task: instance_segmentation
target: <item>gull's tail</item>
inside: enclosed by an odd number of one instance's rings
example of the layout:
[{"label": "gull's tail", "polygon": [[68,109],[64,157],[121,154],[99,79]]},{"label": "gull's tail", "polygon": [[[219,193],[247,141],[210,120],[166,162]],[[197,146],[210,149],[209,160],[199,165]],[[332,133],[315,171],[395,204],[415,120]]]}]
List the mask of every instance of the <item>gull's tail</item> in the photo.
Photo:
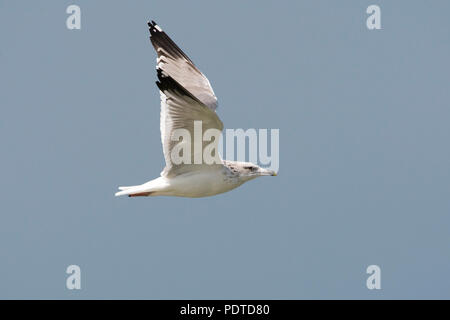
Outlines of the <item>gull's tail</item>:
[{"label": "gull's tail", "polygon": [[163,178],[160,177],[141,185],[131,186],[122,186],[118,188],[120,191],[115,193],[115,197],[116,196],[128,195],[129,197],[148,196],[152,196],[157,195],[162,193],[159,192],[164,190],[165,184],[162,180]]},{"label": "gull's tail", "polygon": [[119,196],[126,195],[132,196],[130,195],[134,193],[139,193],[139,190],[143,187],[141,186],[124,186],[117,188],[122,191],[120,191],[115,193],[115,196]]}]

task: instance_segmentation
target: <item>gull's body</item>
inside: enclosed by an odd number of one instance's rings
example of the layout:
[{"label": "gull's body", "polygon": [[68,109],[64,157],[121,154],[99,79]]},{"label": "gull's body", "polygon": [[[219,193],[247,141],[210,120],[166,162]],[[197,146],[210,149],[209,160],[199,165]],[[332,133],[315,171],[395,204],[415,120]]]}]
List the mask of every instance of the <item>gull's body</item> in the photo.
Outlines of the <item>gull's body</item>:
[{"label": "gull's body", "polygon": [[[189,197],[206,197],[229,191],[254,178],[265,175],[277,175],[273,171],[261,168],[252,163],[221,160],[213,164],[200,163],[195,165],[193,160],[189,164],[175,164],[171,158],[172,150],[178,142],[171,139],[174,130],[185,129],[194,136],[194,121],[202,121],[202,130],[213,129],[223,131],[223,125],[215,111],[217,107],[217,99],[207,78],[200,72],[186,55],[161,29],[156,23],[148,23],[151,36],[151,41],[158,55],[156,68],[158,77],[157,85],[160,90],[161,100],[160,129],[166,166],[159,177],[141,185],[126,187],[119,187],[120,191],[115,195],[142,196],[155,196],[159,195]],[[200,151],[201,153],[206,144],[204,143]],[[195,150],[192,154],[192,160],[195,156]],[[213,143],[219,143],[214,139]]]},{"label": "gull's body", "polygon": [[[210,166],[211,168],[206,167],[205,169],[185,173],[171,178],[167,178],[163,176],[136,187],[132,187],[133,191],[132,196],[162,195],[188,197],[203,197],[210,196],[228,191],[235,188],[245,182],[229,172],[229,169],[222,165],[217,165],[215,166]],[[125,186],[124,192],[129,189]]]}]

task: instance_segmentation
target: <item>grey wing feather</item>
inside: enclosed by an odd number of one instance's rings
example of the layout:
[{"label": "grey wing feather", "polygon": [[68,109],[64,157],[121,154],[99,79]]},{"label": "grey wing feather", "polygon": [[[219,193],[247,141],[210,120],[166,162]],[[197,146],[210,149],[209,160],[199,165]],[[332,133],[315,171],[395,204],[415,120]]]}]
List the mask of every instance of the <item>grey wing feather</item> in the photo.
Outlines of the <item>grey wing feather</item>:
[{"label": "grey wing feather", "polygon": [[150,34],[150,40],[156,51],[158,56],[157,61],[157,68],[162,70],[171,77],[183,87],[191,94],[204,104],[213,110],[217,109],[217,99],[211,86],[209,81],[194,64],[190,58],[180,49],[154,21],[148,23]]}]

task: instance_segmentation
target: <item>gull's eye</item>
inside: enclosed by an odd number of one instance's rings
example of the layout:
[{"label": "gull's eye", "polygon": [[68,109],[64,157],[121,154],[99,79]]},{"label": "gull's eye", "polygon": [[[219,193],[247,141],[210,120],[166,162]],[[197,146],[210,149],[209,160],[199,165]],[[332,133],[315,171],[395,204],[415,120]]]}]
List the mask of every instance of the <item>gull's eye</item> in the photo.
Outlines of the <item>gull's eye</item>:
[{"label": "gull's eye", "polygon": [[253,172],[257,171],[257,168],[253,166],[248,166],[244,167],[244,169],[249,170]]}]

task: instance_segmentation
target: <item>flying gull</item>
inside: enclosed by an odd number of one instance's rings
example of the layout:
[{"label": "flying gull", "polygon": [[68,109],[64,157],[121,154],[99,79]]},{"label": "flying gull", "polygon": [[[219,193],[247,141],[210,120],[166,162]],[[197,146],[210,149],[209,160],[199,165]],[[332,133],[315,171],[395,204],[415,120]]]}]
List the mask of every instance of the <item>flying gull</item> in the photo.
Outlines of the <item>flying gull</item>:
[{"label": "flying gull", "polygon": [[148,21],[151,42],[157,53],[157,85],[160,91],[161,102],[160,123],[161,138],[166,166],[159,177],[141,185],[120,187],[115,196],[128,195],[129,197],[162,195],[169,196],[192,197],[204,197],[219,194],[233,189],[248,181],[260,176],[275,176],[276,172],[248,162],[222,160],[217,152],[218,139],[213,140],[208,147],[214,147],[216,151],[216,162],[196,161],[198,154],[203,152],[207,146],[207,142],[202,141],[199,148],[194,145],[181,152],[192,151],[192,155],[188,153],[188,161],[174,161],[175,148],[180,148],[187,141],[174,139],[174,132],[187,132],[191,137],[195,136],[196,124],[201,123],[202,133],[209,129],[221,132],[223,128],[223,124],[216,113],[217,99],[208,80],[197,68],[189,57],[182,51],[156,23]]}]

